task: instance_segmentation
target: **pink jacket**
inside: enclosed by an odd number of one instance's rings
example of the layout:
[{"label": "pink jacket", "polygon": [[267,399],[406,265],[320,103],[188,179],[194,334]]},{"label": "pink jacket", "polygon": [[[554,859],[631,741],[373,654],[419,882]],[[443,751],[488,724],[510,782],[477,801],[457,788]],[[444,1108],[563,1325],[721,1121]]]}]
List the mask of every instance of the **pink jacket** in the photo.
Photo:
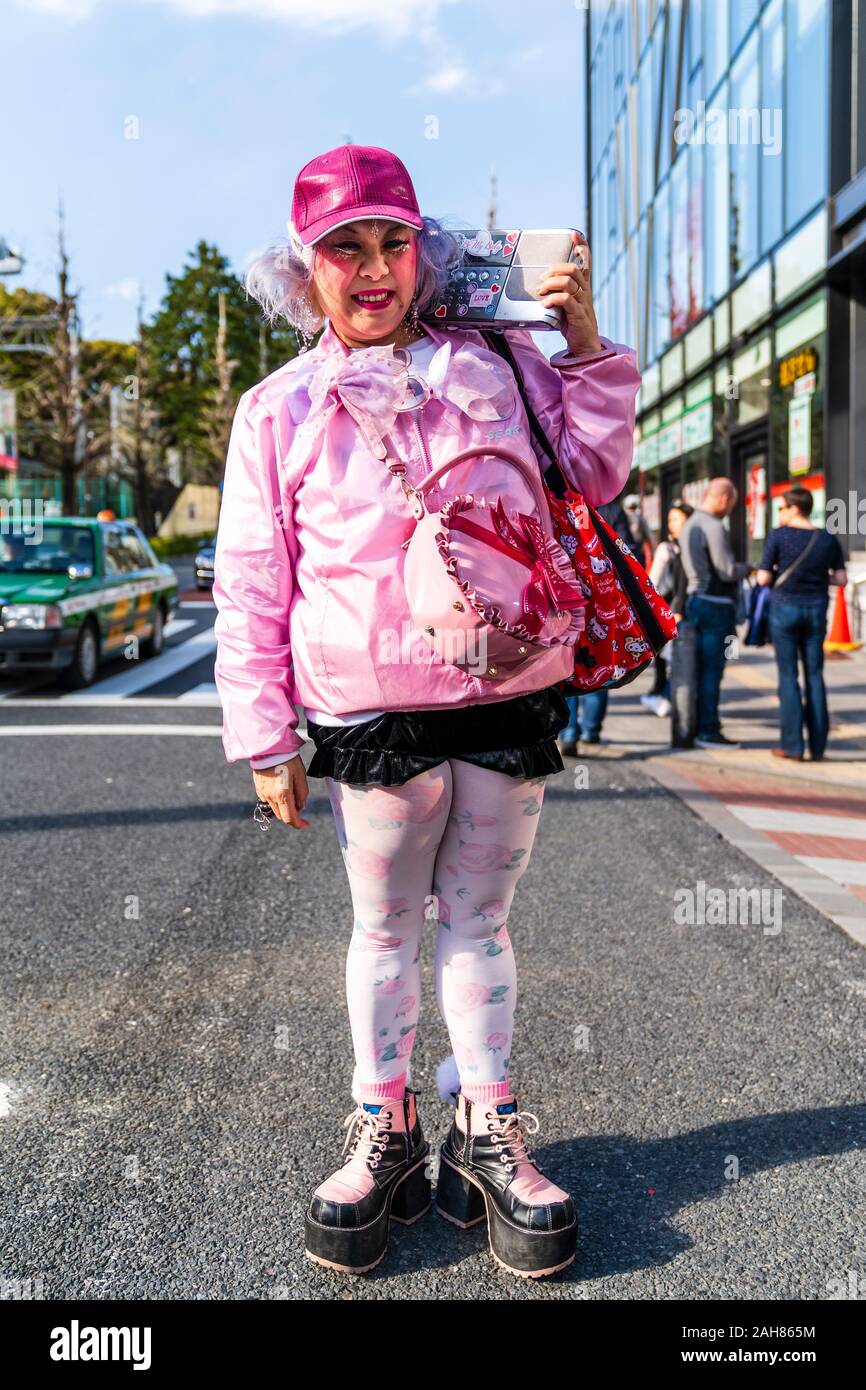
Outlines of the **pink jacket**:
[{"label": "pink jacket", "polygon": [[[365,710],[431,709],[508,699],[567,679],[573,669],[573,649],[557,645],[531,669],[493,687],[436,656],[411,626],[402,580],[406,542],[415,524],[403,491],[380,457],[382,436],[388,431],[389,455],[406,461],[408,482],[417,482],[438,465],[470,446],[498,440],[525,455],[542,473],[548,462],[536,448],[511,370],[475,330],[451,331],[424,325],[437,347],[428,372],[433,395],[420,410],[395,411],[401,396],[390,346],[350,352],[329,323],[315,348],[290,360],[241,396],[229,443],[216,548],[213,596],[217,609],[215,678],[223,710],[223,744],[228,762],[292,755],[302,746],[296,704],[338,715]],[[577,359],[564,350],[548,361],[527,329],[508,334],[530,400],[570,482],[595,506],[620,494],[632,465],[635,398],[641,380],[634,350],[602,337],[603,354]],[[458,492],[500,493],[508,506],[534,513],[533,497],[517,470],[497,458],[475,459],[456,466],[429,495],[431,509]]]}]

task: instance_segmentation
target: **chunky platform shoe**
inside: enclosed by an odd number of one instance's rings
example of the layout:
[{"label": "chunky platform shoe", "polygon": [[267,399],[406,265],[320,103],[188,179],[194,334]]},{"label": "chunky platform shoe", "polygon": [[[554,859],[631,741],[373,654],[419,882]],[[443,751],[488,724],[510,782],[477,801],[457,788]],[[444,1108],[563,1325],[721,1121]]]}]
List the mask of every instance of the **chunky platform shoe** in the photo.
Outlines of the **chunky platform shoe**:
[{"label": "chunky platform shoe", "polygon": [[349,1127],[342,1153],[349,1153],[341,1167],[314,1190],[305,1218],[305,1253],[317,1263],[343,1272],[361,1274],[375,1267],[386,1253],[391,1219],[408,1225],[420,1218],[431,1206],[431,1184],[426,1172],[429,1144],[424,1140],[416,1109],[415,1091],[407,1088],[404,1099],[358,1104],[343,1123]]},{"label": "chunky platform shoe", "polygon": [[442,1147],[436,1195],[437,1210],[447,1219],[466,1229],[486,1219],[491,1253],[501,1266],[517,1276],[536,1278],[557,1272],[572,1263],[576,1255],[577,1220],[572,1197],[545,1177],[527,1154],[524,1127],[526,1120],[534,1120],[536,1134],[539,1120],[528,1112],[520,1114],[515,1096],[487,1104],[469,1102],[459,1091],[454,1119]]}]

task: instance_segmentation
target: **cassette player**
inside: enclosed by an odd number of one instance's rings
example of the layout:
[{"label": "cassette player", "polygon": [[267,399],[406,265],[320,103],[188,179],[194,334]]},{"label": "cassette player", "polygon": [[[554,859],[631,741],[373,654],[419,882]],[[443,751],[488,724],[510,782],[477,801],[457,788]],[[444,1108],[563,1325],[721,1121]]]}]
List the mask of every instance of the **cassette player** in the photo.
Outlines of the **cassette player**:
[{"label": "cassette player", "polygon": [[445,293],[433,302],[420,317],[446,328],[476,326],[494,330],[528,328],[537,330],[560,329],[562,317],[558,306],[545,307],[536,296],[533,288],[550,265],[562,262],[583,264],[581,247],[573,245],[571,229],[490,230],[485,228],[451,233],[461,245],[462,258],[450,271]]}]

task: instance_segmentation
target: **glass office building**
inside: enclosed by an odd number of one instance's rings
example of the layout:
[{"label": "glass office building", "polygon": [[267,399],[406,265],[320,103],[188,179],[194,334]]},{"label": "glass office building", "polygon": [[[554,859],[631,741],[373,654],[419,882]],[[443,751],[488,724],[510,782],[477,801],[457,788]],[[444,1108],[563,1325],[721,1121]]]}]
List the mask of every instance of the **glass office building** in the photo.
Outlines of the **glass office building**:
[{"label": "glass office building", "polygon": [[849,505],[866,494],[866,0],[592,0],[585,13],[587,182],[595,300],[602,333],[636,346],[643,375],[631,490],[641,492],[646,516],[658,534],[674,496],[699,504],[710,475],[732,476],[741,496],[730,525],[738,554],[757,560],[785,487],[794,479],[813,491],[817,523],[842,498],[849,522],[839,536],[852,559],[866,550],[866,515],[859,533]]}]

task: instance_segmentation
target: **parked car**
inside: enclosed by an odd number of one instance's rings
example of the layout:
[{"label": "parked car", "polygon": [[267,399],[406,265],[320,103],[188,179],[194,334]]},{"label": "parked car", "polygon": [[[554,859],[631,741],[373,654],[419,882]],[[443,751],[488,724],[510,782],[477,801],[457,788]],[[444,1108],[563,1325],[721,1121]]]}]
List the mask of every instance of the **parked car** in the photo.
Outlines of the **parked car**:
[{"label": "parked car", "polygon": [[215,536],[203,545],[195,556],[195,569],[196,585],[199,590],[209,588],[213,585],[216,538]]},{"label": "parked car", "polygon": [[174,569],[158,560],[141,530],[131,522],[80,518],[45,518],[22,527],[17,521],[0,533],[0,674],[55,669],[72,689],[88,686],[95,680],[100,661],[121,655],[131,638],[138,639],[138,655],[155,656],[163,650],[165,624],[178,608],[178,584]]}]

